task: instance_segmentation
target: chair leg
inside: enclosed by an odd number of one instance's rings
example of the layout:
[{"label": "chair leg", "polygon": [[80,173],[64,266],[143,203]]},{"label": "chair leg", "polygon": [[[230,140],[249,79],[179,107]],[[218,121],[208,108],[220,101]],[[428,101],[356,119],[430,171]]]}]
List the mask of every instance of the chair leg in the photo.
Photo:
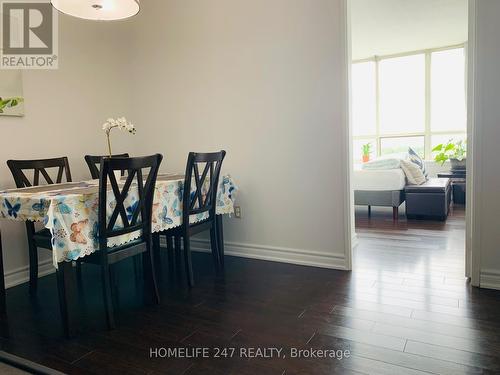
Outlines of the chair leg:
[{"label": "chair leg", "polygon": [[160,298],[159,291],[158,287],[156,274],[154,264],[154,259],[152,255],[152,253],[150,259],[151,263],[151,267],[152,271],[151,275],[153,286],[153,290],[154,294],[153,296],[155,300],[154,301],[155,304],[159,304],[160,302]]},{"label": "chair leg", "polygon": [[71,262],[60,262],[56,274],[59,299],[59,304],[61,316],[61,320],[66,337],[70,338],[74,336],[76,329],[76,323],[78,320],[76,315],[77,311],[74,299],[76,294],[73,268]]},{"label": "chair leg", "polygon": [[108,328],[111,329],[115,328],[114,311],[112,298],[111,283],[111,278],[110,273],[109,266],[110,265],[106,264],[101,266],[101,275],[103,286],[103,296],[106,316]]},{"label": "chair leg", "polygon": [[223,225],[223,215],[216,215],[216,226],[217,230],[218,248],[220,260],[221,269],[224,270],[225,261],[224,252],[224,246]]},{"label": "chair leg", "polygon": [[141,278],[142,275],[140,274],[142,273],[141,268],[142,267],[140,255],[137,255],[133,257],[133,259],[134,275],[136,284],[138,284],[140,282]]},{"label": "chair leg", "polygon": [[173,276],[174,266],[174,249],[171,236],[167,235],[166,237],[167,247],[167,258],[168,266],[169,276]]},{"label": "chair leg", "polygon": [[146,279],[144,285],[145,286],[144,295],[147,303],[148,302],[147,295],[150,294],[153,300],[152,302],[156,304],[160,304],[160,299],[156,277],[155,267],[154,260],[154,255],[152,249],[151,242],[149,242],[147,251],[143,253],[143,259],[144,277],[148,279]]},{"label": "chair leg", "polygon": [[190,247],[190,240],[188,235],[184,235],[183,238],[184,251],[185,263],[186,274],[189,287],[193,287],[194,285],[194,279],[193,274],[192,263]]},{"label": "chair leg", "polygon": [[218,242],[217,229],[215,225],[211,225],[213,226],[210,229],[210,234],[211,250],[215,268],[217,274],[218,272],[219,274],[220,266],[221,266],[220,262],[220,258]]},{"label": "chair leg", "polygon": [[181,262],[181,243],[180,238],[179,236],[175,236],[174,240],[175,254],[175,266],[176,270],[177,278],[180,279],[182,260]]},{"label": "chair leg", "polygon": [[109,265],[110,282],[111,290],[112,303],[114,308],[118,308],[119,310],[119,298],[118,277],[118,270],[116,266],[117,265]]},{"label": "chair leg", "polygon": [[81,288],[83,282],[82,273],[82,265],[80,261],[76,261],[76,272],[78,287]]},{"label": "chair leg", "polygon": [[31,296],[35,296],[37,294],[38,276],[38,254],[37,247],[33,239],[29,235],[28,239],[29,255],[29,272],[30,276],[29,283],[29,292]]},{"label": "chair leg", "polygon": [[159,233],[153,233],[152,236],[152,241],[153,261],[153,265],[158,276],[161,280],[162,270],[161,260],[160,247],[160,237]]}]

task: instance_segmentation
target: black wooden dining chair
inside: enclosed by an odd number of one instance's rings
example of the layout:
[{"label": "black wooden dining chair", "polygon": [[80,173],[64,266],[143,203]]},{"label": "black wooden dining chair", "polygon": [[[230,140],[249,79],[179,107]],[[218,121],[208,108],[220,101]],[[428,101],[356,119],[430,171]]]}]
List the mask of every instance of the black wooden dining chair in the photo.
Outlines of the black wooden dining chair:
[{"label": "black wooden dining chair", "polygon": [[[109,157],[109,155],[85,155],[84,158],[88,166],[92,179],[99,179],[100,173],[100,169],[101,159]],[[136,274],[136,278],[138,278],[140,274],[141,263],[140,258],[139,260],[137,256],[133,258],[134,265],[134,269]],[[121,154],[115,154],[111,155],[112,158],[127,158],[131,156],[127,153],[123,153]],[[122,177],[125,176],[125,170],[122,170],[120,174]]]},{"label": "black wooden dining chair", "polygon": [[[101,159],[99,185],[98,230],[99,250],[81,259],[80,261],[100,265],[103,288],[103,294],[108,327],[112,329],[115,325],[110,270],[110,266],[126,258],[142,254],[146,289],[152,292],[153,301],[159,304],[159,297],[153,261],[152,240],[151,234],[153,197],[159,167],[162,159],[162,155],[157,154],[151,156],[131,158],[105,158]],[[108,243],[109,238],[137,232],[140,237],[122,245],[111,247]],[[131,187],[138,192],[136,203],[127,210],[125,206],[125,200],[132,192]],[[128,174],[122,186],[116,179],[114,171],[127,170]],[[110,216],[106,214],[109,201],[108,196],[116,202]],[[145,183],[143,171],[148,173]]]},{"label": "black wooden dining chair", "polygon": [[[21,188],[33,186],[37,186],[44,183],[47,184],[62,183],[65,176],[66,182],[71,182],[71,174],[67,157],[61,157],[59,158],[32,160],[8,160],[7,164],[12,174],[17,187]],[[42,248],[52,250],[51,238],[51,234],[48,229],[44,229],[37,231],[33,222],[27,220],[26,225],[29,253],[29,271],[30,275],[29,284],[29,290],[31,295],[36,295],[38,275],[38,247]],[[56,172],[55,178],[50,175]],[[80,274],[80,267],[77,272]],[[32,180],[30,178],[32,172]]]},{"label": "black wooden dining chair", "polygon": [[[99,169],[100,167],[102,157],[103,158],[108,157],[108,155],[85,155],[85,157],[84,158],[87,164],[93,179],[99,179],[100,173]],[[122,153],[124,154],[115,154],[110,157],[114,158],[128,158],[130,154],[126,153]],[[125,171],[121,170],[121,174],[123,177]]]},{"label": "black wooden dining chair", "polygon": [[[190,287],[194,286],[194,280],[191,255],[190,242],[190,237],[208,229],[210,233],[211,250],[216,270],[220,268],[222,263],[221,256],[219,249],[216,220],[216,203],[218,184],[221,168],[226,153],[223,149],[222,151],[213,153],[200,153],[190,152],[188,157],[183,188],[183,198],[182,225],[160,233],[167,237],[167,244],[174,236],[177,253],[180,243],[180,237],[183,241],[184,258],[187,280]],[[207,213],[207,218],[199,222],[190,223],[191,215],[203,214]],[[200,164],[203,169],[200,175]]]}]

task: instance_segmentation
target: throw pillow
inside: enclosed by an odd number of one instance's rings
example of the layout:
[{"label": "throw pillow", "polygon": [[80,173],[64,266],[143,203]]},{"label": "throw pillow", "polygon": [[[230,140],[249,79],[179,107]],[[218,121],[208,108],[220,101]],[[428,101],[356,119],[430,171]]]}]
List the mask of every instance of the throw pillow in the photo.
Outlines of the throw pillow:
[{"label": "throw pillow", "polygon": [[422,171],[422,172],[426,179],[428,179],[428,172],[426,171],[425,164],[424,160],[410,147],[408,150],[408,154],[409,160],[418,166]]},{"label": "throw pillow", "polygon": [[426,182],[427,180],[420,167],[415,163],[411,161],[405,160],[401,160],[401,166],[408,180],[408,184],[413,185],[420,185]]}]

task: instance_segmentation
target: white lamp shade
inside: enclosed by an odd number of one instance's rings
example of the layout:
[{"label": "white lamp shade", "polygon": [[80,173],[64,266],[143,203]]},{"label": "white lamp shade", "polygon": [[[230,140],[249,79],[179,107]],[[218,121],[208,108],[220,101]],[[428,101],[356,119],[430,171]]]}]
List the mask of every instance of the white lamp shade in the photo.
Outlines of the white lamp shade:
[{"label": "white lamp shade", "polygon": [[139,0],[51,0],[52,5],[59,11],[66,14],[83,19],[103,21],[107,21],[125,19],[134,16],[139,12],[140,8]]}]

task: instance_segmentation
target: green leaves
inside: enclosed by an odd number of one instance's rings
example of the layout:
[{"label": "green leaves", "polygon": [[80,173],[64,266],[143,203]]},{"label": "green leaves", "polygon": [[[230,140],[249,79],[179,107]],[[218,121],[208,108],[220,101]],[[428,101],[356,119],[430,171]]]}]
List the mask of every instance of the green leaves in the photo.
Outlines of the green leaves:
[{"label": "green leaves", "polygon": [[432,151],[433,152],[438,152],[442,150],[444,146],[442,145],[444,144],[439,144],[433,148]]},{"label": "green leaves", "polygon": [[445,152],[448,151],[454,150],[455,148],[455,144],[451,143],[448,143],[445,147]]},{"label": "green leaves", "polygon": [[0,113],[4,113],[4,109],[7,108],[11,108],[16,106],[20,103],[24,101],[24,98],[20,97],[11,97],[13,98],[8,98],[4,99],[0,98]]},{"label": "green leaves", "polygon": [[362,152],[363,156],[369,156],[372,152],[371,147],[372,147],[371,143],[367,143],[367,144],[362,145]]},{"label": "green leaves", "polygon": [[437,163],[441,163],[442,166],[448,159],[448,157],[441,153],[442,154],[439,154],[435,156],[435,160]]},{"label": "green leaves", "polygon": [[447,160],[452,159],[463,160],[466,156],[466,142],[461,140],[456,142],[454,142],[452,138],[445,144],[439,144],[435,146],[432,150],[432,152],[438,152],[434,158],[435,162],[440,163],[442,166]]}]

